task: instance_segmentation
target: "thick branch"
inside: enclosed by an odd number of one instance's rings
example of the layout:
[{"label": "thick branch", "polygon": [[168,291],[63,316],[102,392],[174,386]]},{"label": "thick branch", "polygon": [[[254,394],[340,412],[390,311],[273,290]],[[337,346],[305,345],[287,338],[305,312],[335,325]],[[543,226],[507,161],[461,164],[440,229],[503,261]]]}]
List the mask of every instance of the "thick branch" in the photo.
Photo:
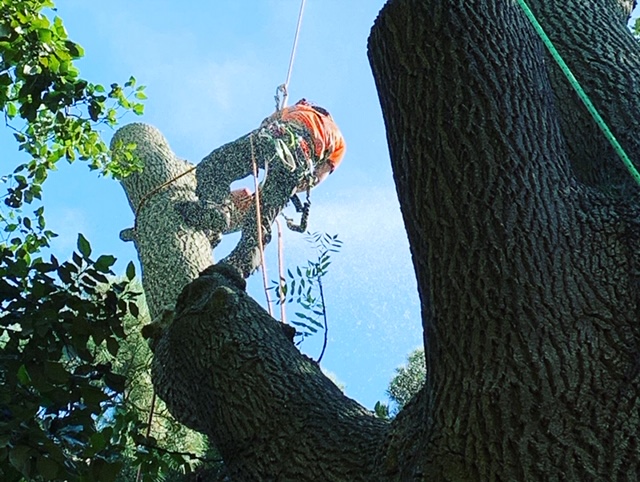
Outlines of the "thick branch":
[{"label": "thick branch", "polygon": [[185,424],[208,435],[221,454],[233,480],[364,481],[376,480],[373,471],[377,452],[387,429],[387,424],[344,395],[321,371],[317,364],[300,353],[285,335],[280,324],[272,318],[244,292],[244,281],[236,271],[225,265],[216,265],[206,270],[200,277],[185,288],[177,304],[175,319],[157,345],[153,366],[154,385],[173,414]]},{"label": "thick branch", "polygon": [[131,207],[136,215],[135,227],[121,232],[124,241],[134,241],[142,268],[142,279],[146,299],[152,319],[159,319],[164,310],[172,310],[176,300],[183,287],[198,276],[200,272],[212,263],[211,242],[207,234],[188,227],[174,208],[175,202],[195,200],[195,174],[182,175],[192,168],[192,164],[177,157],[160,131],[151,125],[135,123],[123,127],[117,131],[111,143],[113,149],[120,141],[125,145],[132,143],[136,144],[135,154],[144,162],[143,172],[134,174],[124,179],[122,183]]}]

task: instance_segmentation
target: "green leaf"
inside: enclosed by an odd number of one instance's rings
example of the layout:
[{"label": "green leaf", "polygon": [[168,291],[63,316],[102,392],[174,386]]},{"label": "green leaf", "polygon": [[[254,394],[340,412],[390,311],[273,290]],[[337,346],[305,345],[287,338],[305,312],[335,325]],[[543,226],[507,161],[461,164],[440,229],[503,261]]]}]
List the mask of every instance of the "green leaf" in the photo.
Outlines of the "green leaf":
[{"label": "green leaf", "polygon": [[134,263],[130,261],[127,266],[126,269],[126,276],[129,281],[132,281],[135,277],[135,267]]},{"label": "green leaf", "polygon": [[15,468],[21,472],[26,475],[30,471],[30,454],[31,450],[30,447],[23,445],[18,445],[9,452],[9,461]]},{"label": "green leaf", "polygon": [[75,264],[76,266],[81,267],[83,264],[83,258],[75,252],[73,253],[72,254],[72,260]]},{"label": "green leaf", "polygon": [[119,344],[117,340],[112,337],[110,337],[106,339],[106,341],[107,349],[112,356],[117,356],[119,348]]},{"label": "green leaf", "polygon": [[306,329],[310,332],[313,333],[317,333],[318,331],[317,329],[305,323],[298,321],[291,321],[291,324],[302,327]]},{"label": "green leaf", "polygon": [[50,30],[45,28],[39,28],[37,32],[39,40],[44,43],[48,43],[51,42],[53,34],[54,33]]},{"label": "green leaf", "polygon": [[[122,462],[118,461],[114,462],[109,462],[100,458],[96,458],[91,461],[90,470],[92,476],[91,480],[102,482],[111,482],[115,481],[123,466]],[[147,478],[142,480],[148,480]]]},{"label": "green leaf", "polygon": [[82,398],[85,404],[96,407],[110,398],[106,395],[102,389],[91,385],[83,386],[82,394]]},{"label": "green leaf", "polygon": [[44,365],[44,372],[47,378],[51,380],[52,382],[61,384],[66,383],[69,379],[69,374],[66,370],[61,363],[56,362],[46,361]]},{"label": "green leaf", "polygon": [[132,316],[136,318],[139,316],[139,309],[137,305],[133,302],[129,302],[128,305],[128,309]]},{"label": "green leaf", "polygon": [[124,390],[126,382],[126,377],[112,373],[105,373],[105,382],[108,387],[113,390],[121,394]]},{"label": "green leaf", "polygon": [[95,432],[90,438],[91,444],[93,448],[96,453],[101,451],[106,447],[107,441],[104,432]]},{"label": "green leaf", "polygon": [[65,46],[69,52],[69,53],[74,59],[80,58],[84,56],[84,49],[79,45],[74,42],[70,41],[66,41]]},{"label": "green leaf", "polygon": [[40,476],[45,480],[56,480],[60,467],[57,462],[46,456],[39,456],[36,463],[36,468]]},{"label": "green leaf", "polygon": [[[18,109],[15,103],[11,102],[10,102],[6,104],[7,115],[10,119],[14,118],[17,114],[18,113]],[[17,133],[15,134],[14,134],[16,138],[19,142],[24,142],[24,136],[20,137],[18,137],[22,135]]]},{"label": "green leaf", "polygon": [[56,16],[54,19],[54,30],[57,35],[62,39],[66,39],[67,37],[67,33],[62,21],[61,18],[60,18]]},{"label": "green leaf", "polygon": [[18,380],[21,384],[25,386],[29,386],[31,383],[31,378],[27,370],[25,365],[23,363],[18,370],[17,375]]},{"label": "green leaf", "polygon": [[79,251],[83,256],[85,259],[89,257],[91,253],[91,249],[90,244],[86,238],[80,233],[78,236],[77,246]]},{"label": "green leaf", "polygon": [[109,273],[111,268],[116,261],[116,257],[109,255],[101,255],[95,263],[95,269],[103,273]]}]

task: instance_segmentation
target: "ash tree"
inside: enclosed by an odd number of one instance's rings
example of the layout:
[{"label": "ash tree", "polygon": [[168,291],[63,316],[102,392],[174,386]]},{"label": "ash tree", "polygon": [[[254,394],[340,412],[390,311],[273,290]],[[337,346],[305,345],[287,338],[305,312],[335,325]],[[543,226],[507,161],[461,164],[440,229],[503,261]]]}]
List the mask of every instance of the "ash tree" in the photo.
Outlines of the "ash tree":
[{"label": "ash tree", "polygon": [[[274,321],[244,291],[244,282],[227,267],[211,267],[182,291],[172,323],[158,342],[154,360],[154,385],[175,417],[209,436],[221,453],[232,480],[322,480],[335,481],[410,480],[465,481],[494,480],[634,480],[639,468],[640,325],[638,318],[639,189],[554,62],[517,2],[510,0],[390,0],[380,13],[369,38],[369,56],[382,107],[396,186],[410,243],[422,306],[427,377],[425,386],[392,421],[381,420],[342,394],[312,361],[300,354]],[[548,2],[531,0],[531,8],[631,159],[640,159],[639,117],[640,49],[625,25],[635,2],[626,0]]]}]

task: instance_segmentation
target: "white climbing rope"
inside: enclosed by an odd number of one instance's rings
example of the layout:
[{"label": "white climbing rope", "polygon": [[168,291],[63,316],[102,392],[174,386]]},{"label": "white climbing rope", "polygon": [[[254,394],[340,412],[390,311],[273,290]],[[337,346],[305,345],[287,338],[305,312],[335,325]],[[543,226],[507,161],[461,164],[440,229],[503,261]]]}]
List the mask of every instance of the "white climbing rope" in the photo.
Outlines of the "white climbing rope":
[{"label": "white climbing rope", "polygon": [[[286,107],[288,96],[288,89],[293,69],[305,6],[307,0],[301,0],[293,43],[285,82],[277,87],[275,96],[276,106],[276,113]],[[255,197],[257,213],[257,227],[259,242],[261,261],[261,266],[263,277],[263,284],[269,312],[272,316],[272,302],[269,294],[267,273],[264,251],[264,247],[262,243],[262,233],[263,229],[260,214],[260,198],[257,167],[252,143],[252,159],[254,170]],[[276,218],[278,233],[278,264],[279,278],[278,283],[281,318],[280,322],[286,322],[285,301],[285,295],[283,289],[283,284],[284,280],[282,227]],[[280,98],[280,93],[282,93],[282,98]]]},{"label": "white climbing rope", "polygon": [[[276,111],[278,111],[285,107],[287,102],[289,85],[293,69],[302,22],[306,1],[307,0],[301,0],[301,4],[298,16],[297,24],[290,58],[289,65],[285,82],[276,88]],[[280,99],[279,95],[280,91],[283,94],[282,99]]]}]

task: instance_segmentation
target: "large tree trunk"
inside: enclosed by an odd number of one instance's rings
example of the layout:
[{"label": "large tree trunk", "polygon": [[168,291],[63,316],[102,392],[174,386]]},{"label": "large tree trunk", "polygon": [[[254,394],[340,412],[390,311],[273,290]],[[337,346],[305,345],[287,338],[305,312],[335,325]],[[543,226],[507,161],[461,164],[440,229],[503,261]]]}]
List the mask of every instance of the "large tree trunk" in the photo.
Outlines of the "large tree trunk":
[{"label": "large tree trunk", "polygon": [[[381,14],[370,37],[370,56],[386,123],[395,179],[419,282],[427,350],[429,428],[412,452],[420,455],[424,473],[435,480],[634,480],[640,464],[638,441],[638,374],[637,235],[636,202],[638,191],[574,96],[515,1],[397,1],[390,2]],[[624,25],[630,2],[601,1],[533,2],[535,12],[632,158],[640,154],[638,136],[629,135],[638,125],[639,51]],[[624,186],[624,196],[607,197],[608,179],[617,187]],[[573,175],[575,164],[597,189],[587,187]],[[409,474],[400,462],[397,473]]]},{"label": "large tree trunk", "polygon": [[[182,292],[174,320],[156,347],[153,382],[177,419],[209,435],[221,452],[233,480],[367,480],[481,481],[486,480],[635,480],[640,469],[639,424],[640,324],[638,320],[638,196],[639,192],[555,66],[517,3],[512,0],[391,0],[382,11],[371,34],[369,53],[385,119],[396,184],[413,256],[423,310],[428,379],[425,388],[390,425],[379,420],[335,389],[314,363],[300,354],[273,319],[243,292],[243,281],[225,266],[209,269]],[[631,157],[640,160],[640,142],[636,132],[640,110],[640,51],[623,26],[633,2],[620,0],[548,2],[532,1],[533,10]]]}]

